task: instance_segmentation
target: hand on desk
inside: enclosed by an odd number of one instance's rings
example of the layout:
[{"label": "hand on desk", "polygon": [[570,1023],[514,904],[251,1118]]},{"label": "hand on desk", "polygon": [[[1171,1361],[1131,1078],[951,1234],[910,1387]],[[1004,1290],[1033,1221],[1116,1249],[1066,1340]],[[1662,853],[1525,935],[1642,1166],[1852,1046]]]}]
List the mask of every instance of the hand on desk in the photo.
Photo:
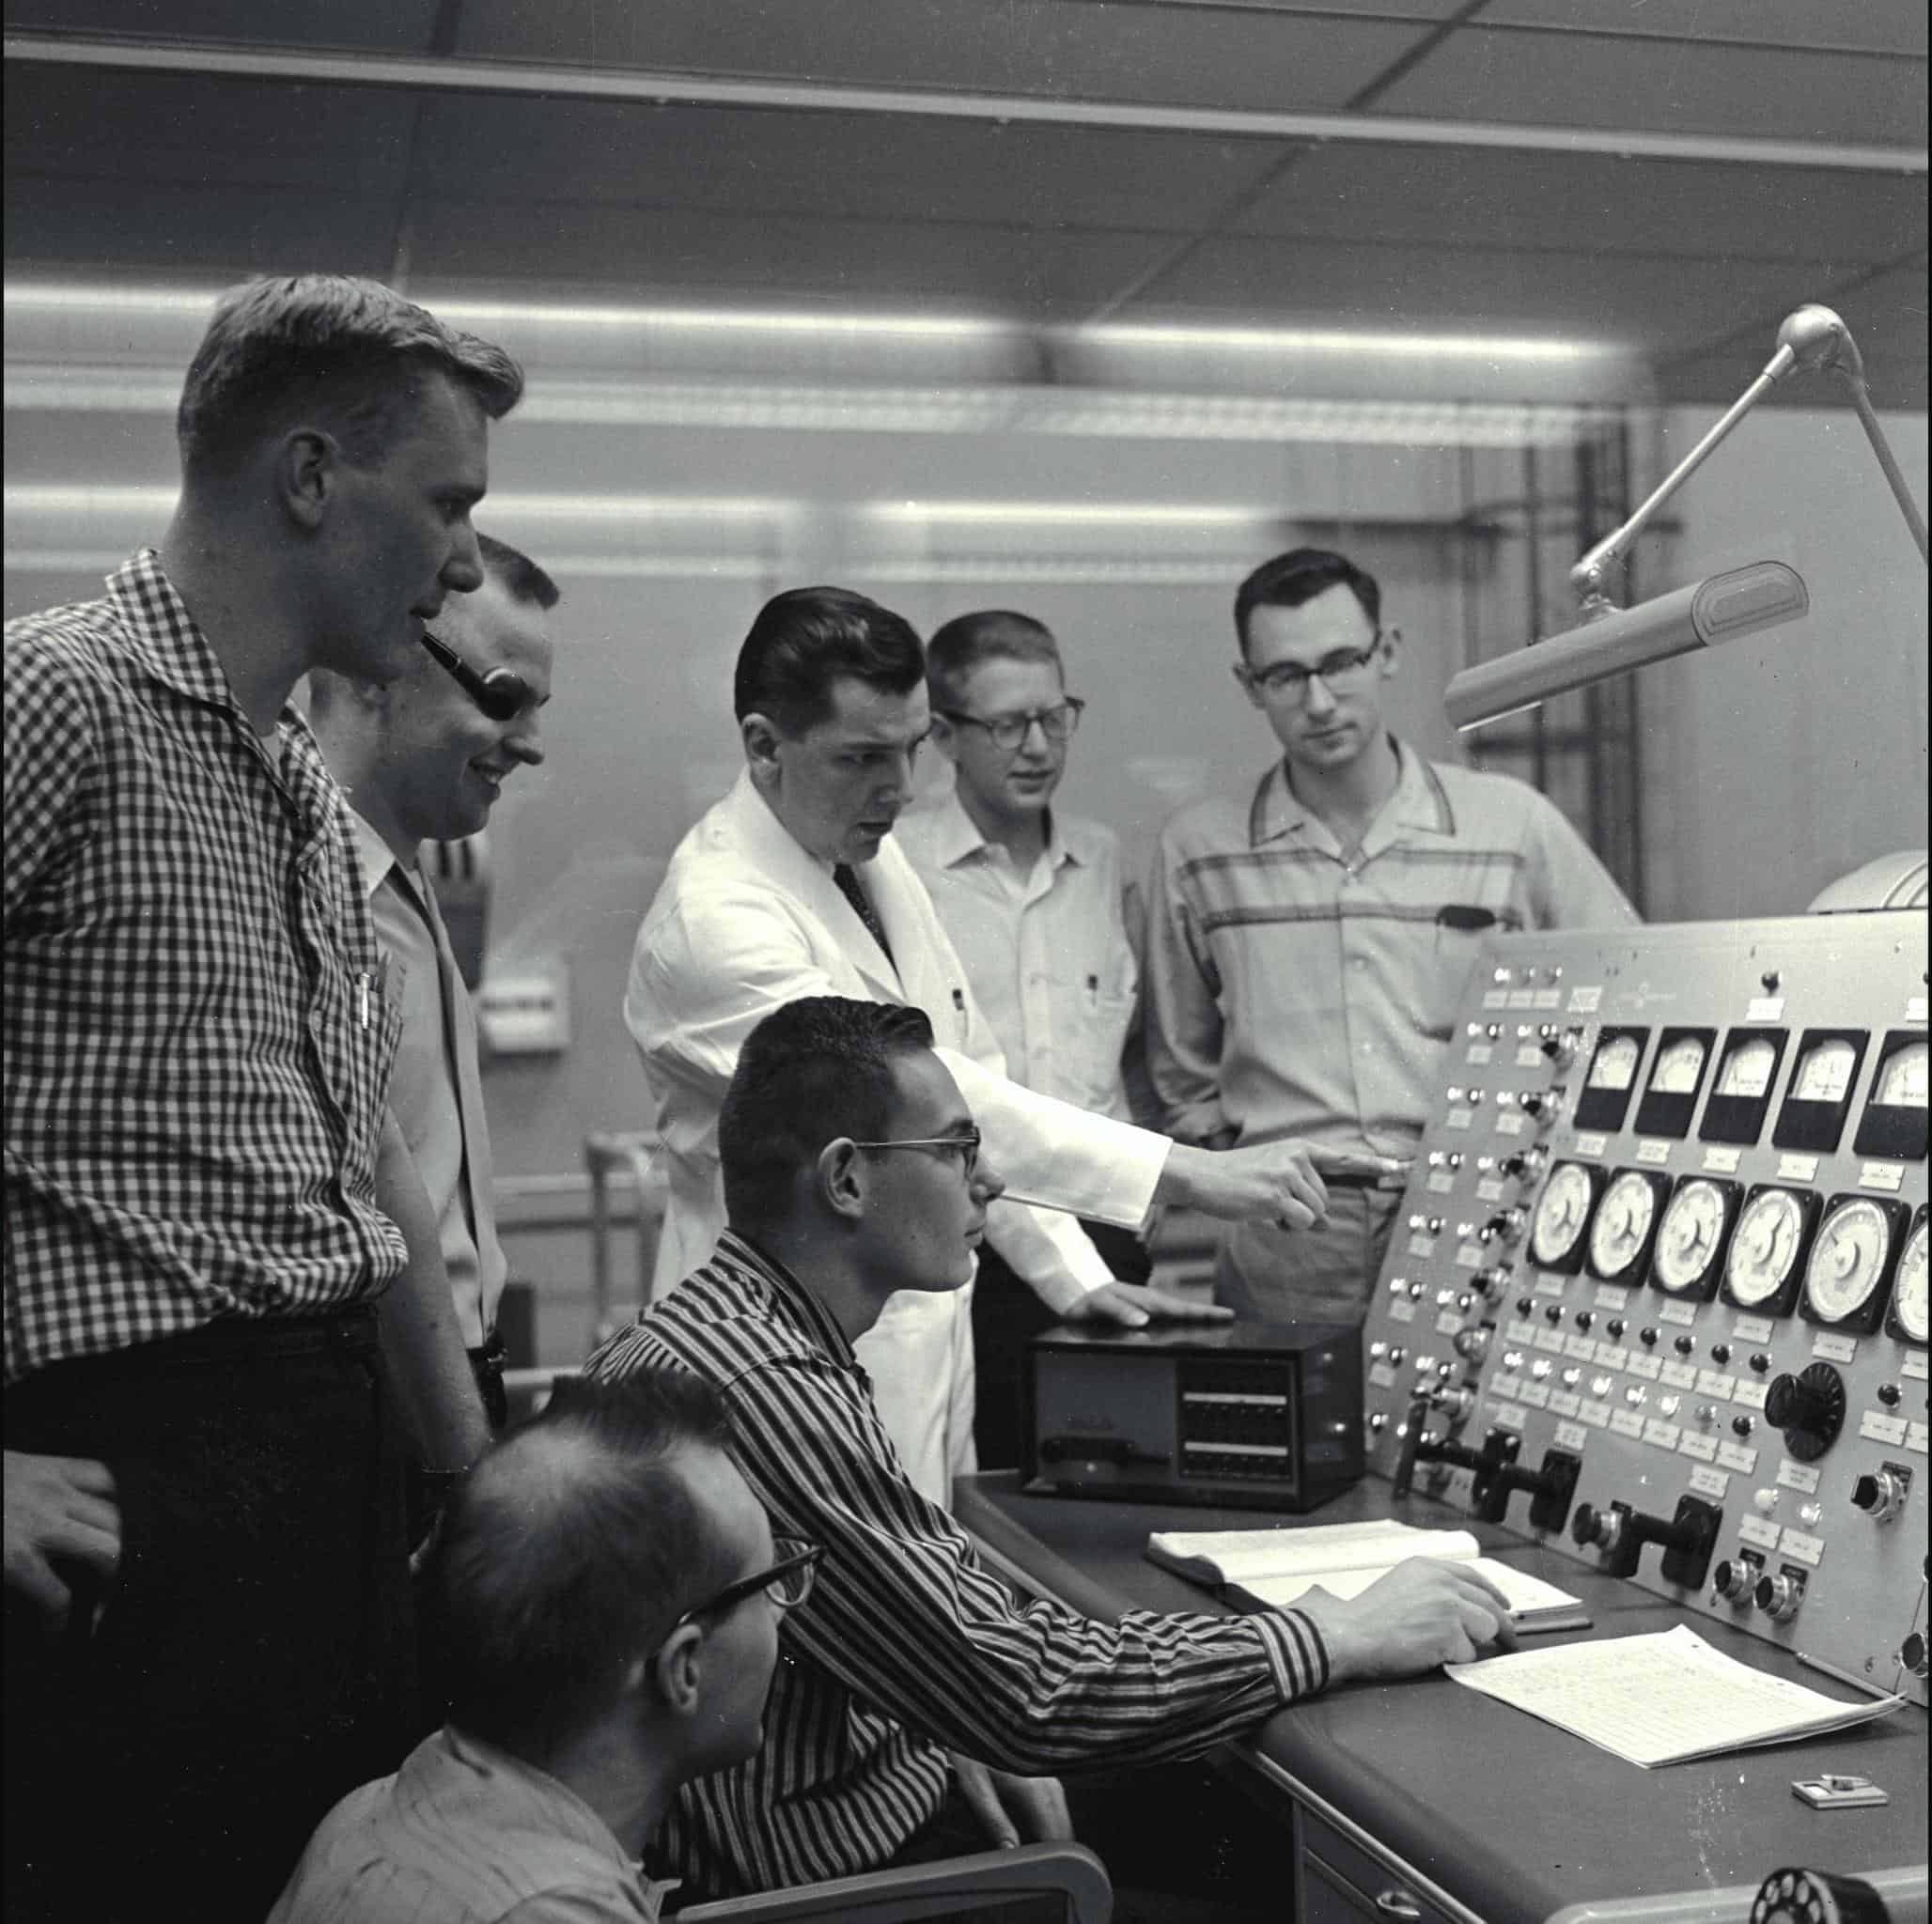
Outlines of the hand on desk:
[{"label": "hand on desk", "polygon": [[1119,1327],[1141,1328],[1150,1321],[1224,1322],[1232,1320],[1234,1311],[1204,1300],[1185,1298],[1154,1287],[1115,1280],[1092,1290],[1068,1311],[1068,1321],[1092,1320]]},{"label": "hand on desk", "polygon": [[1326,1220],[1329,1197],[1323,1174],[1369,1182],[1399,1180],[1407,1166],[1400,1160],[1356,1150],[1339,1149],[1288,1138],[1246,1148],[1214,1151],[1176,1143],[1169,1153],[1156,1192],[1156,1201],[1186,1205],[1213,1216],[1233,1220],[1275,1221],[1289,1230],[1313,1228]]},{"label": "hand on desk", "polygon": [[1056,1777],[1028,1777],[997,1771],[956,1752],[950,1754],[952,1768],[960,1793],[978,1817],[994,1847],[1014,1848],[1023,1841],[1072,1841],[1074,1835],[1063,1788]]},{"label": "hand on desk", "polygon": [[1332,1684],[1351,1679],[1401,1676],[1475,1659],[1485,1644],[1513,1648],[1516,1640],[1506,1602],[1488,1580],[1460,1563],[1413,1557],[1401,1563],[1350,1601],[1341,1601],[1318,1587],[1305,1593],[1294,1606],[1314,1621],[1330,1656]]},{"label": "hand on desk", "polygon": [[117,1569],[120,1552],[120,1524],[112,1472],[98,1461],[4,1451],[4,1577],[6,1588],[27,1598],[55,1629],[64,1622],[70,1600],[70,1589],[54,1565],[55,1559],[78,1563],[109,1579]]}]

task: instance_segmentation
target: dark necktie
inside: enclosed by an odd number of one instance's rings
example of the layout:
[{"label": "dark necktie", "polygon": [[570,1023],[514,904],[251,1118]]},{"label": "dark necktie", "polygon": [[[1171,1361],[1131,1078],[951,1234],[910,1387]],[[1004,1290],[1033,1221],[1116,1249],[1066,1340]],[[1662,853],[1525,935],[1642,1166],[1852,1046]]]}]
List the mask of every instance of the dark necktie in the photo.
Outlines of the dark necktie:
[{"label": "dark necktie", "polygon": [[846,863],[837,863],[833,872],[834,882],[888,960],[896,966],[881,923],[852,866]]}]

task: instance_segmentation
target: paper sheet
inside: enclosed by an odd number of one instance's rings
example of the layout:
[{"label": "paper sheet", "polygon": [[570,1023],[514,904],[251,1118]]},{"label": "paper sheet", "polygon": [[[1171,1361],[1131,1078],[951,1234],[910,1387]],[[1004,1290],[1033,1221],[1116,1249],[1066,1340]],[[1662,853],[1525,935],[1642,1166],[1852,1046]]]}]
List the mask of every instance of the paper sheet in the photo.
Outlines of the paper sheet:
[{"label": "paper sheet", "polygon": [[[1283,1577],[1260,1577],[1242,1579],[1241,1590],[1256,1602],[1279,1608],[1292,1603],[1317,1585],[1343,1600],[1353,1599],[1384,1575],[1393,1564]],[[1488,1578],[1502,1593],[1513,1611],[1525,1612],[1555,1609],[1577,1610],[1580,1600],[1556,1586],[1490,1558],[1477,1557],[1455,1559]]]},{"label": "paper sheet", "polygon": [[1906,1700],[1896,1696],[1847,1704],[1724,1657],[1681,1623],[1665,1633],[1566,1644],[1447,1668],[1455,1681],[1573,1732],[1628,1761],[1647,1767],[1845,1729],[1887,1715]]}]

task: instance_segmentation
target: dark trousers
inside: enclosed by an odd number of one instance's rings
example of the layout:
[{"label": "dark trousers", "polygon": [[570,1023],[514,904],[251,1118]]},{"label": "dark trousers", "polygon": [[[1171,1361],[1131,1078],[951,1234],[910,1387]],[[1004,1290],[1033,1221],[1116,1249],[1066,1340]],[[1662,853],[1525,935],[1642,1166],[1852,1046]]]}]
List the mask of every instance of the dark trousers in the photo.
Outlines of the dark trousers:
[{"label": "dark trousers", "polygon": [[115,1475],[122,1532],[121,1570],[103,1594],[77,1595],[66,1633],[54,1637],[9,1594],[6,1648],[6,1915],[8,1919],[147,1919],[164,1915],[259,1924],[318,1821],[351,1788],[397,1766],[414,1718],[414,1639],[404,1524],[401,1445],[368,1309],[325,1318],[221,1324],[193,1335],[48,1367],[7,1391],[4,1427],[8,1449],[102,1459]]},{"label": "dark trousers", "polygon": [[[1025,1382],[1033,1339],[1059,1320],[989,1246],[983,1244],[972,1307],[976,1374],[974,1437],[981,1470],[1017,1468],[1024,1459]],[[1117,1280],[1145,1284],[1152,1269],[1149,1255],[1133,1233],[1106,1224],[1082,1223]]]}]

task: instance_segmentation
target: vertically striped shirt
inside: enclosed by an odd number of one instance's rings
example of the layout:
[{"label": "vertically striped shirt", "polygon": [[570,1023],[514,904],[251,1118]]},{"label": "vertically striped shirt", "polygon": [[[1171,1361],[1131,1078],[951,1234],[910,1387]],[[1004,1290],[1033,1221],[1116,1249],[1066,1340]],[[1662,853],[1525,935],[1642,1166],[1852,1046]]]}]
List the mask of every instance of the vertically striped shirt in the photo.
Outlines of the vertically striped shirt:
[{"label": "vertically striped shirt", "polygon": [[806,1604],[787,1615],[760,1753],[745,1763],[687,1785],[654,1850],[660,1873],[688,1876],[708,1892],[729,1894],[855,1873],[880,1865],[940,1808],[952,1749],[1010,1772],[1037,1775],[1096,1761],[1129,1763],[1196,1754],[1327,1683],[1329,1660],[1313,1621],[1295,1610],[1237,1619],[1129,1611],[1114,1625],[1091,1621],[1050,1601],[1022,1602],[985,1568],[964,1532],[907,1481],[875,1411],[868,1382],[838,1324],[798,1280],[727,1231],[709,1263],[593,1356],[586,1373],[609,1380],[644,1366],[679,1366],[715,1384],[734,1413],[740,1466],[779,1532],[823,1545],[817,1584]]},{"label": "vertically striped shirt", "polygon": [[318,1313],[371,1294],[402,1270],[404,1244],[375,1204],[375,1167],[397,1019],[382,993],[375,939],[337,790],[301,716],[288,707],[271,742],[256,736],[213,653],[149,550],[110,577],[105,598],[8,623],[5,644],[5,1372],[8,1382],[66,1358],[117,1350],[191,1330],[218,1317]]},{"label": "vertically striped shirt", "polygon": [[1183,808],[1161,830],[1151,888],[1145,965],[1147,1069],[1176,1135],[1202,1142],[1233,1126],[1246,1143],[1300,1136],[1331,1145],[1400,1156],[1413,1150],[1442,1067],[1453,1017],[1477,951],[1488,931],[1627,925],[1635,912],[1576,830],[1546,797],[1508,777],[1432,764],[1398,744],[1398,784],[1351,859],[1324,822],[1301,803],[1278,762],[1244,804],[1214,798]]}]

